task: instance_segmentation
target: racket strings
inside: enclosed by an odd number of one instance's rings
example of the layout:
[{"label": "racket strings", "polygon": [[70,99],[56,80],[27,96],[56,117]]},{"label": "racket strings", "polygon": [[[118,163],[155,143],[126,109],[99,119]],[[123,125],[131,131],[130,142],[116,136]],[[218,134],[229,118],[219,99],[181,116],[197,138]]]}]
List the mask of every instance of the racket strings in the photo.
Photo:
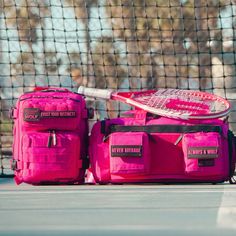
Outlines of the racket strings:
[{"label": "racket strings", "polygon": [[[190,94],[186,91],[184,91],[171,89],[169,90],[165,90],[163,93],[162,91],[158,93],[158,92],[154,94],[153,95],[150,100],[152,100],[153,106],[154,107],[159,107],[166,110],[174,112],[178,111],[180,115],[182,113],[194,114],[198,114],[201,110],[201,113],[205,113],[209,110],[209,106],[205,103],[201,101],[197,101],[191,99]],[[159,98],[160,94],[161,94],[166,97]],[[158,101],[160,98],[160,102],[158,102]]]},{"label": "racket strings", "polygon": [[200,92],[194,92],[186,90],[166,89],[161,89],[156,92],[150,95],[145,95],[144,97],[140,96],[137,98],[135,100],[151,108],[164,110],[169,113],[174,114],[172,113],[185,114],[193,114],[191,115],[201,114],[216,113],[226,110],[227,106],[224,102],[219,99],[214,99],[213,96],[207,95]]}]

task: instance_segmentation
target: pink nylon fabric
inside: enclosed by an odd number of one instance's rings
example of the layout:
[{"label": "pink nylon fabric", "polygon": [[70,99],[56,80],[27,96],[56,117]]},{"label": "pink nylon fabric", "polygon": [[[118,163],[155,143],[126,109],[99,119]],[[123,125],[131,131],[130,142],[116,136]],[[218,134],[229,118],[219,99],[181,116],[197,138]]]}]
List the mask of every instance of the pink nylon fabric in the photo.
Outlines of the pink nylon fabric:
[{"label": "pink nylon fabric", "polygon": [[[143,116],[142,122],[136,119],[137,114],[143,111],[133,111],[128,113],[128,117],[124,117],[96,122],[91,132],[90,141],[89,152],[91,167],[90,171],[94,177],[96,183],[117,183],[162,182],[221,182],[229,180],[229,153],[227,136],[228,128],[228,123],[220,119],[186,121],[161,117],[156,117]],[[111,125],[135,126],[168,125],[194,126],[199,125],[209,125],[221,127],[222,133],[216,132],[170,133],[158,133],[134,132],[130,131],[124,132],[109,132]],[[235,153],[234,151],[231,166],[234,161],[235,164]]]},{"label": "pink nylon fabric", "polygon": [[13,161],[15,164],[15,181],[18,185],[23,182],[31,184],[54,183],[82,183],[84,180],[84,175],[85,171],[82,167],[83,159],[87,154],[87,137],[88,133],[87,118],[87,111],[83,97],[67,90],[61,89],[49,90],[37,91],[24,94],[18,99],[14,112],[14,132],[13,155]]}]

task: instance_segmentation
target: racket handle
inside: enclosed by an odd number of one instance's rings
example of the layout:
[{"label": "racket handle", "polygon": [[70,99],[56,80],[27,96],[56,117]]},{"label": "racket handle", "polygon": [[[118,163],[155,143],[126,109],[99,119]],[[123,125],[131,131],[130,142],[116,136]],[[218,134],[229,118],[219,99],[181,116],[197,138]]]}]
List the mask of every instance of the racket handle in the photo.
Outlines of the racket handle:
[{"label": "racket handle", "polygon": [[91,97],[99,98],[109,100],[111,97],[113,91],[112,90],[102,89],[89,88],[82,86],[81,85],[78,89],[78,93],[86,96]]}]

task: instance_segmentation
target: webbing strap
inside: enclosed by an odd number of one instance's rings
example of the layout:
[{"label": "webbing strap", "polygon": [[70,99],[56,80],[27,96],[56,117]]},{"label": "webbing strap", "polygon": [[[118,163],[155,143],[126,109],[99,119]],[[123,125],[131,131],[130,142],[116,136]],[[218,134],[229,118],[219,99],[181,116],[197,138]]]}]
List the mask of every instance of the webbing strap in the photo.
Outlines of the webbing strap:
[{"label": "webbing strap", "polygon": [[229,130],[228,133],[228,142],[229,158],[229,180],[230,184],[236,184],[236,181],[234,177],[235,163],[235,159],[234,161],[233,154],[235,153],[236,147],[235,137],[232,131]]},{"label": "webbing strap", "polygon": [[215,132],[222,133],[222,129],[220,126],[206,125],[188,125],[190,126],[184,125],[155,125],[137,126],[133,126],[115,125],[111,125],[110,128],[110,133],[117,132],[137,132],[156,133],[179,133],[198,132],[202,132],[200,131],[209,132]]},{"label": "webbing strap", "polygon": [[12,107],[9,112],[9,115],[11,119],[17,119],[18,115],[18,110],[14,107]]}]

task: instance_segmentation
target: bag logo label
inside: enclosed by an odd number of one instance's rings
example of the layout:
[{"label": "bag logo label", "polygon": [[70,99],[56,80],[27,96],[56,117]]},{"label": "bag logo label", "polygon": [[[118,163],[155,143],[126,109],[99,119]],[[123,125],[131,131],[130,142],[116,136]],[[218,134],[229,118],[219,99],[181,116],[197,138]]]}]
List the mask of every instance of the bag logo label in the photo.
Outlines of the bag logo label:
[{"label": "bag logo label", "polygon": [[111,145],[111,157],[142,157],[142,146],[140,145]]},{"label": "bag logo label", "polygon": [[25,122],[26,121],[36,121],[40,120],[40,110],[37,108],[24,108],[23,117]]},{"label": "bag logo label", "polygon": [[206,158],[218,158],[218,147],[216,146],[209,146],[207,147],[189,147],[187,151],[187,155],[189,159],[195,158],[199,159]]},{"label": "bag logo label", "polygon": [[199,159],[198,162],[198,166],[201,167],[211,167],[215,165],[215,160],[213,159]]},{"label": "bag logo label", "polygon": [[24,121],[38,121],[43,118],[72,118],[76,117],[76,111],[42,111],[38,108],[24,108],[23,117]]}]

